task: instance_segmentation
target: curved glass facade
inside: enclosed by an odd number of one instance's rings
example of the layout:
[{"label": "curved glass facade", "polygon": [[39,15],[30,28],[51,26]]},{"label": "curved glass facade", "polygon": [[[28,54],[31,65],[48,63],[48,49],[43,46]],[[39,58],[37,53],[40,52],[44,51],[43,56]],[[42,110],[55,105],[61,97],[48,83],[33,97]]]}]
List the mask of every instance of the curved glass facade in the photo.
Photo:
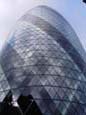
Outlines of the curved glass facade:
[{"label": "curved glass facade", "polygon": [[[49,8],[44,6],[41,6],[34,9],[33,9],[21,18],[18,22],[13,32],[4,47],[0,58],[2,71],[0,76],[4,76],[2,80],[0,80],[1,84],[1,89],[5,96],[7,92],[7,91],[11,89],[15,98],[15,102],[19,96],[20,94],[27,95],[32,95],[41,111],[43,115],[85,115],[86,113],[86,65],[84,56],[86,55],[76,35],[70,25],[66,22],[64,18],[54,11]],[[72,40],[75,38],[75,41]],[[46,11],[45,15],[44,11]],[[55,22],[55,20],[59,21]],[[4,83],[4,87],[3,89],[3,85]],[[2,99],[1,95],[0,96]],[[56,27],[55,26],[56,23]]]}]

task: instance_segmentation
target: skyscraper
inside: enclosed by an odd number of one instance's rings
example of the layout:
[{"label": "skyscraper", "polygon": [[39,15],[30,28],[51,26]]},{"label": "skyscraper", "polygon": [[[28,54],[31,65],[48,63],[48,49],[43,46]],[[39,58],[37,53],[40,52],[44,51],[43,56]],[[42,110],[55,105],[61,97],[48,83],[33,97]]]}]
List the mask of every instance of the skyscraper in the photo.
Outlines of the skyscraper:
[{"label": "skyscraper", "polygon": [[17,101],[17,100],[21,94],[27,96],[25,95],[29,95],[32,96],[40,110],[43,115],[85,115],[86,113],[86,54],[77,36],[71,26],[61,15],[50,8],[45,6],[39,6],[35,8],[34,8],[26,13],[21,19],[19,19],[14,29],[10,35],[2,51],[0,59],[1,67],[1,73],[2,79],[0,80],[1,90],[1,101],[5,97],[9,90],[11,90],[14,97],[14,101],[18,102]]}]

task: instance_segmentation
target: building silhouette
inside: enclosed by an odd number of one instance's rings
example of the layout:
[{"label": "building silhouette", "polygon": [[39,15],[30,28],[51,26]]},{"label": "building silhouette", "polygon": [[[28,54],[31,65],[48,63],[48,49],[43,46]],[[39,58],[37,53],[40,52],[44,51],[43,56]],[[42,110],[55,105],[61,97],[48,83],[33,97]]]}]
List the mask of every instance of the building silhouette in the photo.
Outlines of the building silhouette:
[{"label": "building silhouette", "polygon": [[50,8],[46,6],[39,6],[35,8],[34,8],[26,13],[24,16],[19,19],[15,27],[6,42],[2,50],[0,57],[1,68],[0,71],[0,90],[1,112],[6,108],[2,106],[4,102],[9,104],[7,105],[14,107],[14,108],[10,110],[15,111],[19,110],[18,115],[22,115],[22,114],[26,115],[30,114],[31,115],[80,115],[86,115],[86,54],[76,34],[69,23],[58,13]]}]

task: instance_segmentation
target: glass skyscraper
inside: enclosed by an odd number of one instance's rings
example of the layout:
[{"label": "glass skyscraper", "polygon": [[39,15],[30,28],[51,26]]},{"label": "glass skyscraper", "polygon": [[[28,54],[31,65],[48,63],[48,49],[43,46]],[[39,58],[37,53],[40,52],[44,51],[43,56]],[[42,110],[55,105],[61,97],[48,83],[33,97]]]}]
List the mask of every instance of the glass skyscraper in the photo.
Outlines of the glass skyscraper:
[{"label": "glass skyscraper", "polygon": [[4,46],[0,56],[1,69],[0,70],[0,100],[2,101],[11,89],[13,96],[13,101],[17,103],[17,100],[21,94],[25,96],[30,95],[32,96],[40,110],[42,114],[43,115],[86,115],[86,54],[77,36],[71,26],[60,14],[50,8],[46,6],[39,6],[35,8],[34,8],[26,13],[21,19],[19,19],[15,27],[11,33],[9,37]]}]

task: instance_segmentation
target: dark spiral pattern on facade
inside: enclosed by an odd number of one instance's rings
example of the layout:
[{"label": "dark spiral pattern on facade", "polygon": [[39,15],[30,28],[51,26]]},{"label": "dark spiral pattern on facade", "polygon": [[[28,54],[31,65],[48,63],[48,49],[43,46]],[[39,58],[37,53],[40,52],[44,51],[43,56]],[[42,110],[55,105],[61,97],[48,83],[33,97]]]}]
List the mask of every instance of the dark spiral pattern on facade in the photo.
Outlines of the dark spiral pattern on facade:
[{"label": "dark spiral pattern on facade", "polygon": [[35,8],[30,11],[20,19],[16,25],[14,30],[9,38],[6,43],[2,51],[0,59],[1,67],[1,71],[0,73],[2,77],[1,76],[0,82],[1,92],[0,99],[2,100],[4,96],[5,96],[9,89],[11,89],[14,95],[15,99],[16,100],[20,94],[27,95],[29,94],[33,96],[43,115],[58,115],[56,114],[61,115],[59,114],[66,115],[86,115],[86,64],[85,55],[86,55],[79,41],[77,36],[70,25],[65,20],[65,19],[53,10],[47,7],[43,6],[40,6]]}]

